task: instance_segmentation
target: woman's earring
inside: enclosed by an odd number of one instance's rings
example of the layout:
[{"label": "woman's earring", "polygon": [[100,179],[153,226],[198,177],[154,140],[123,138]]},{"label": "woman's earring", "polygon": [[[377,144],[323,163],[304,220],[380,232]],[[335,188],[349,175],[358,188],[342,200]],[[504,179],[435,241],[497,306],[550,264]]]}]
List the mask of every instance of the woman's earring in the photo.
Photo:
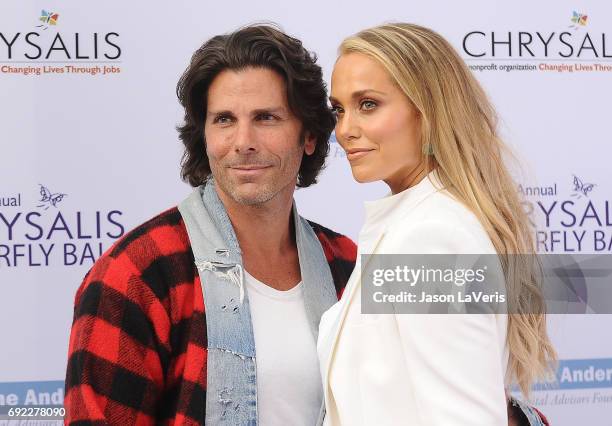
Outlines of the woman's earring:
[{"label": "woman's earring", "polygon": [[434,152],[433,149],[433,145],[430,143],[425,143],[424,145],[423,143],[422,149],[423,155],[428,156],[432,156]]}]

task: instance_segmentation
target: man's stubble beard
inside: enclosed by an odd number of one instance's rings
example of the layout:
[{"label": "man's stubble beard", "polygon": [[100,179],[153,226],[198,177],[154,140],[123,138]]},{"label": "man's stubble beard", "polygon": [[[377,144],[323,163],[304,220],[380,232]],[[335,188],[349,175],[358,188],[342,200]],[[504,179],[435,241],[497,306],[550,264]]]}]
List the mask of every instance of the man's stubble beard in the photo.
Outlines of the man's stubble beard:
[{"label": "man's stubble beard", "polygon": [[[258,188],[254,191],[249,191],[245,194],[236,189],[242,185],[233,183],[231,178],[230,173],[225,164],[220,165],[212,161],[209,162],[212,174],[219,188],[228,196],[238,204],[248,206],[259,206],[264,204],[271,200],[276,196],[280,194],[290,185],[295,188],[297,184],[297,180],[304,154],[303,149],[305,138],[302,131],[299,137],[298,144],[294,153],[295,157],[291,159],[294,163],[290,165],[285,163],[284,172],[288,169],[295,170],[292,178],[277,187],[276,182],[288,175],[281,170],[276,175],[259,184],[253,183]],[[254,163],[258,164],[260,162],[256,161]]]},{"label": "man's stubble beard", "polygon": [[232,181],[227,170],[220,170],[211,164],[211,171],[217,186],[221,190],[234,201],[240,205],[257,207],[266,203],[282,192],[289,184],[295,186],[297,182],[297,175],[294,181],[290,182],[278,187],[274,184],[274,176],[263,183],[251,183],[257,189],[250,191],[242,191],[237,188],[245,184],[237,184]]},{"label": "man's stubble beard", "polygon": [[241,192],[238,188],[239,185],[234,185],[225,181],[225,175],[220,181],[217,181],[220,189],[237,203],[246,206],[256,206],[261,205],[271,200],[277,193],[273,190],[268,183],[259,184],[256,191],[250,191],[245,194]]}]

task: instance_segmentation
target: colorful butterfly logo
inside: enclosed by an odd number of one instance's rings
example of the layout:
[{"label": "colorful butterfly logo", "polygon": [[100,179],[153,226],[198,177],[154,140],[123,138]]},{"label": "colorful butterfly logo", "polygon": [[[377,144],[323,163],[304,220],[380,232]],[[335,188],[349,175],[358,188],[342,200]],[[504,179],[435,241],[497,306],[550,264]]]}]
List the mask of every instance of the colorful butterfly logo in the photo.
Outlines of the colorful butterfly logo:
[{"label": "colorful butterfly logo", "polygon": [[591,192],[596,185],[591,183],[586,183],[581,180],[577,176],[573,175],[574,177],[574,189],[573,189],[575,193],[571,195],[580,199],[582,195],[588,196],[588,193]]},{"label": "colorful butterfly logo", "polygon": [[67,194],[61,193],[53,193],[47,188],[39,183],[41,199],[39,201],[42,203],[37,206],[45,209],[46,211],[50,206],[57,207],[58,202],[59,204]]},{"label": "colorful butterfly logo", "polygon": [[584,14],[577,13],[576,11],[573,11],[573,15],[571,19],[572,24],[568,27],[573,28],[576,30],[581,26],[586,26],[588,16]]},{"label": "colorful butterfly logo", "polygon": [[42,29],[46,30],[48,27],[48,25],[57,25],[58,17],[59,19],[59,14],[53,12],[49,12],[43,9],[41,13],[39,20],[44,23],[40,25],[37,25],[37,27],[45,27]]}]

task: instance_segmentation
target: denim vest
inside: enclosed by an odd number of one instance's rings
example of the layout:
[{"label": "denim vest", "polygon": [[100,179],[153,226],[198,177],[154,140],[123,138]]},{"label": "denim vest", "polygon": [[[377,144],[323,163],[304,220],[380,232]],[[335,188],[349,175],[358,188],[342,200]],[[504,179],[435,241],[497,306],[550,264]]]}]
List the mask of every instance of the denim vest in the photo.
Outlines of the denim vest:
[{"label": "denim vest", "polygon": [[544,426],[544,422],[540,418],[538,414],[532,407],[518,399],[512,396],[510,398],[510,402],[513,406],[518,407],[523,414],[527,420],[529,426]]},{"label": "denim vest", "polygon": [[[202,285],[206,320],[208,349],[207,354],[207,375],[205,423],[213,425],[221,424],[234,425],[257,425],[257,397],[256,352],[248,298],[244,285],[244,272],[241,252],[235,233],[223,204],[218,196],[213,179],[209,179],[205,184],[199,187],[178,206],[188,233]],[[299,216],[294,203],[292,213],[302,281],[305,307],[313,336],[317,340],[319,322],[322,314],[338,300],[330,270],[319,240],[308,222]],[[321,418],[325,410],[321,407]]]}]

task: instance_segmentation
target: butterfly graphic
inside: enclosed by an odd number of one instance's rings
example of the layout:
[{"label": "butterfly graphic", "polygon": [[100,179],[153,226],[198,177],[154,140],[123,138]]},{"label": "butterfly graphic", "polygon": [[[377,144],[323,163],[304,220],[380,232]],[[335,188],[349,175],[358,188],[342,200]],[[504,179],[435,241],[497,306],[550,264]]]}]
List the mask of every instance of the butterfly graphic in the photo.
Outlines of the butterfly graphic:
[{"label": "butterfly graphic", "polygon": [[573,189],[575,193],[571,195],[580,199],[582,195],[588,196],[588,193],[591,192],[596,185],[591,183],[586,183],[584,182],[575,175],[573,175],[574,177],[574,189]]},{"label": "butterfly graphic", "polygon": [[42,203],[37,206],[45,209],[46,211],[50,206],[57,207],[58,202],[59,204],[67,194],[61,193],[53,193],[46,187],[40,184],[39,183],[41,199],[39,201]]},{"label": "butterfly graphic", "polygon": [[39,27],[45,27],[42,29],[46,30],[48,27],[48,25],[57,25],[57,21],[59,17],[59,14],[53,12],[49,12],[43,9],[41,12],[41,17],[40,15],[39,21],[43,22],[43,24],[39,25],[36,26]]},{"label": "butterfly graphic", "polygon": [[577,13],[576,11],[573,11],[573,15],[571,19],[572,25],[568,26],[571,28],[575,28],[573,29],[576,30],[581,26],[586,26],[588,16],[584,14]]}]

